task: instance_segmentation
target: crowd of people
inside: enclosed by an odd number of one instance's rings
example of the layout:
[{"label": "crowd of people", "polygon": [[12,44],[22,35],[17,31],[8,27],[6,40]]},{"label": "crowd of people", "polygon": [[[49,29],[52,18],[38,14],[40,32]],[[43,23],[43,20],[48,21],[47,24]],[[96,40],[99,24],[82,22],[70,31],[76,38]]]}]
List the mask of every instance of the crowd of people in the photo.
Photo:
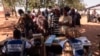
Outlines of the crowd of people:
[{"label": "crowd of people", "polygon": [[[28,55],[33,56],[32,54],[33,54],[32,51],[33,51],[32,46],[35,45],[35,41],[26,41],[21,39],[21,37],[25,37],[26,39],[31,40],[33,37],[34,39],[33,34],[41,33],[44,37],[46,37],[50,35],[56,35],[58,34],[54,32],[56,28],[57,29],[59,30],[57,30],[60,34],[58,35],[62,35],[65,36],[68,40],[69,41],[65,41],[70,45],[70,47],[74,50],[70,53],[74,53],[70,55],[77,56],[82,56],[84,55],[84,51],[81,40],[76,39],[76,38],[81,36],[81,35],[77,29],[76,31],[76,27],[81,27],[81,22],[80,24],[81,15],[73,8],[69,8],[71,7],[67,6],[60,8],[60,7],[56,5],[55,7],[51,7],[51,5],[48,9],[47,7],[44,11],[41,11],[39,8],[37,13],[36,11],[35,13],[34,8],[32,12],[30,11],[25,12],[21,9],[20,8],[18,12],[20,16],[20,17],[18,22],[13,32],[13,39],[6,41],[2,50],[5,55],[10,56],[23,56]],[[38,56],[40,55],[36,54],[34,56]],[[37,40],[37,44],[39,44],[38,42]],[[50,56],[54,56],[56,55],[52,55]],[[64,48],[65,47],[61,48],[64,49]],[[49,56],[48,54],[47,56]]]},{"label": "crowd of people", "polygon": [[[24,30],[21,30],[25,32],[23,33],[27,33],[26,36],[28,36],[28,34],[31,30],[32,32],[33,33],[43,33],[44,35],[47,34],[47,35],[50,34],[54,34],[53,30],[54,32],[55,30],[54,31],[55,27],[57,30],[59,27],[60,30],[59,31],[64,28],[67,28],[64,26],[70,27],[74,27],[79,26],[80,27],[81,26],[80,22],[81,16],[78,12],[79,11],[77,11],[73,8],[71,8],[67,6],[61,8],[56,5],[55,7],[51,7],[51,5],[48,9],[47,7],[44,11],[42,11],[39,9],[38,8],[38,12],[35,12],[34,8],[32,12],[30,11],[25,12],[20,9],[19,11],[18,11],[21,17],[20,18],[18,23],[18,27]],[[60,26],[58,27],[55,26]]]},{"label": "crowd of people", "polygon": [[88,20],[86,21],[91,22],[97,23],[100,22],[100,14],[94,9],[91,13],[91,10],[88,10],[87,13],[87,18]]}]

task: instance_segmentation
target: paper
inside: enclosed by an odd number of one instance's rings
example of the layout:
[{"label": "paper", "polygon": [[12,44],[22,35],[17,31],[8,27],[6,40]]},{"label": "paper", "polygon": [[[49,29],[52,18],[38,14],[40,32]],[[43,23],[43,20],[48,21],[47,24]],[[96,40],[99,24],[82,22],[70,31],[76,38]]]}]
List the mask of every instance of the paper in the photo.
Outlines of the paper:
[{"label": "paper", "polygon": [[91,42],[86,38],[88,37],[80,37],[78,38],[77,39],[83,42],[81,43],[84,45],[91,45]]},{"label": "paper", "polygon": [[56,35],[50,35],[46,41],[45,42],[46,46],[51,46],[53,41],[56,37]]},{"label": "paper", "polygon": [[59,41],[59,45],[63,48],[66,41],[68,41],[68,39],[67,39],[65,40],[64,40],[60,42]]}]

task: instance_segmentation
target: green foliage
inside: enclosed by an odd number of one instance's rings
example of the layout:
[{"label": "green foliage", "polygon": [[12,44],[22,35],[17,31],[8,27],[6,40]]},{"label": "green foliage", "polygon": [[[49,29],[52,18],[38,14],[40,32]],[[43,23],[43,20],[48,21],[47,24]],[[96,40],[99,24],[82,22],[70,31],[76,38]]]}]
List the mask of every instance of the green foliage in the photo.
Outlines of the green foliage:
[{"label": "green foliage", "polygon": [[[54,6],[55,2],[54,1],[56,0],[44,0],[44,3],[43,0],[27,0],[28,2],[27,6],[30,8],[35,8],[33,7],[37,8],[35,7],[39,8],[37,7],[43,7]],[[81,2],[84,0],[58,0],[61,1],[60,4],[61,8],[63,6],[69,5],[67,6],[73,7],[80,10],[81,9],[83,9],[85,7],[83,3]],[[23,4],[22,0],[3,0],[6,5],[9,6],[15,6],[15,3],[18,2],[20,3],[18,4]],[[24,0],[24,1],[25,1],[26,0]],[[24,2],[24,4],[25,4],[25,3]]]},{"label": "green foliage", "polygon": [[37,7],[38,6],[35,0],[28,0],[28,5],[30,8],[35,7]]},{"label": "green foliage", "polygon": [[4,4],[6,4],[6,6],[14,6],[16,4],[14,3],[18,1],[16,0],[3,0]]},{"label": "green foliage", "polygon": [[82,2],[84,1],[82,0],[64,0],[63,2],[65,3],[62,3],[66,6],[67,4],[69,6],[77,9],[80,10],[84,8],[85,8],[85,6]]}]

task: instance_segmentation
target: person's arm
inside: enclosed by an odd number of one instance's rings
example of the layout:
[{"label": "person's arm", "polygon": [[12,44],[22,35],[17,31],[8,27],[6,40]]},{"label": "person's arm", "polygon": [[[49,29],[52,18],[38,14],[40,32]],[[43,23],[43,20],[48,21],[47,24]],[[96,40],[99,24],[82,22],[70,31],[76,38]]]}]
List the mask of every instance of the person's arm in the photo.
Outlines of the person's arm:
[{"label": "person's arm", "polygon": [[4,44],[4,46],[2,48],[2,53],[6,53],[6,49],[7,51],[6,46],[8,41],[7,40]]},{"label": "person's arm", "polygon": [[2,49],[2,53],[6,53],[6,48],[5,45]]},{"label": "person's arm", "polygon": [[60,17],[59,18],[59,23],[62,23],[64,19],[63,20],[63,16],[62,16]]},{"label": "person's arm", "polygon": [[73,17],[69,16],[69,24],[72,25],[72,18]]}]

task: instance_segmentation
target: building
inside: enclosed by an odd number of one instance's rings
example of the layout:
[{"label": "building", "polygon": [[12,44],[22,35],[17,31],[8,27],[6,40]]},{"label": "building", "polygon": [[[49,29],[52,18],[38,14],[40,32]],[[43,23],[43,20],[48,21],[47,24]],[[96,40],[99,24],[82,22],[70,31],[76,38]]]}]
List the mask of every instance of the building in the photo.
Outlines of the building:
[{"label": "building", "polygon": [[100,14],[100,4],[95,5],[87,8],[86,9],[88,12],[89,10],[91,15],[94,11],[94,9],[96,13],[99,14]]}]

